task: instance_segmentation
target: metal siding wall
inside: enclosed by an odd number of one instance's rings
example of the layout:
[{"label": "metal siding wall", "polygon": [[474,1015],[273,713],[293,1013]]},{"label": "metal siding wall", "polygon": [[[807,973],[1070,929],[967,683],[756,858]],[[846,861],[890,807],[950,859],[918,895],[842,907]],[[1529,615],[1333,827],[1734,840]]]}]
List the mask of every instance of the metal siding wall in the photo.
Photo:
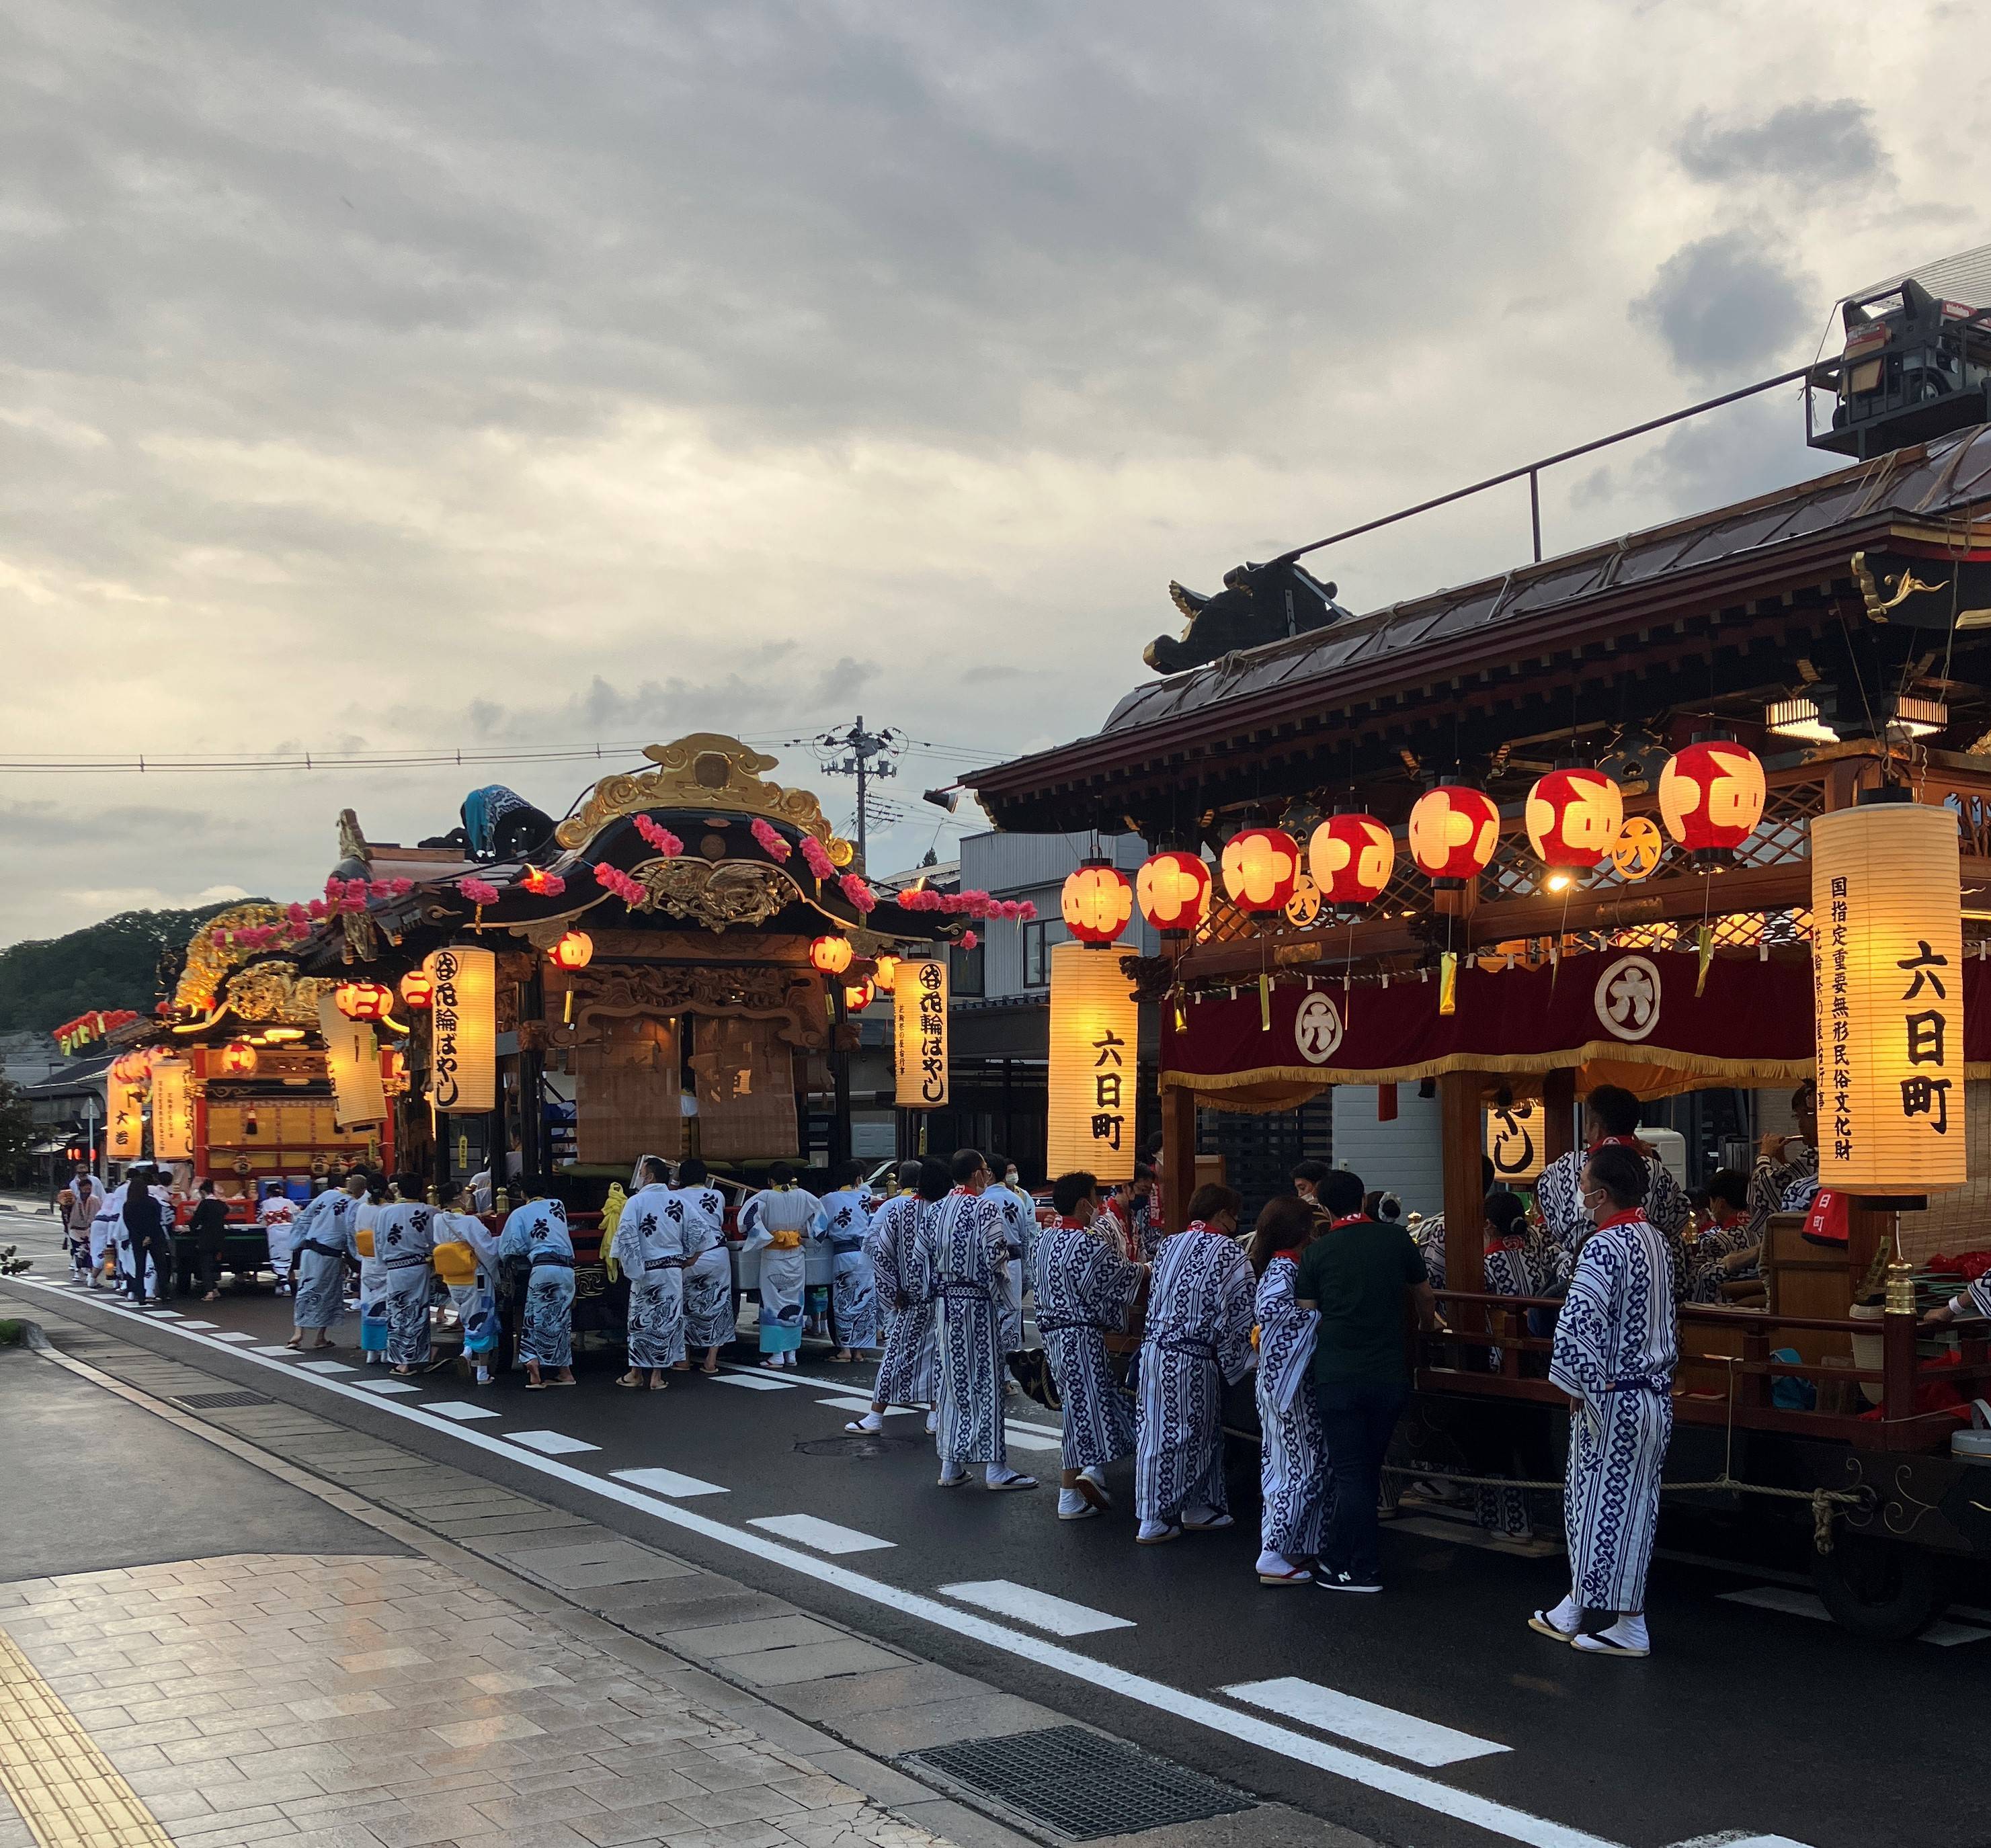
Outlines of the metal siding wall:
[{"label": "metal siding wall", "polygon": [[1402,1199],[1406,1213],[1438,1214],[1443,1208],[1442,1153],[1438,1101],[1419,1098],[1414,1083],[1398,1086],[1398,1116],[1394,1122],[1377,1121],[1377,1089],[1370,1086],[1337,1086],[1332,1091],[1334,1162],[1358,1174],[1368,1187],[1394,1191]]}]

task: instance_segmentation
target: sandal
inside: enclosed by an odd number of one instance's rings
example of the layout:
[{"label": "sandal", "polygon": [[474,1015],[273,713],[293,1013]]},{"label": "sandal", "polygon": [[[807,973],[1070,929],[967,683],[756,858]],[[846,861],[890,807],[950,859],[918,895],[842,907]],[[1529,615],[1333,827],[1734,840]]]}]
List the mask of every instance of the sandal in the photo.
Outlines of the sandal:
[{"label": "sandal", "polygon": [[1566,1644],[1573,1644],[1582,1632],[1579,1630],[1565,1631],[1555,1625],[1545,1610],[1536,1610],[1528,1620],[1528,1626],[1531,1630]]},{"label": "sandal", "polygon": [[633,1371],[618,1377],[615,1382],[618,1388],[633,1389],[640,1387],[643,1382]]},{"label": "sandal", "polygon": [[652,1391],[660,1391],[669,1389],[668,1381],[659,1379],[652,1381],[648,1389]]}]

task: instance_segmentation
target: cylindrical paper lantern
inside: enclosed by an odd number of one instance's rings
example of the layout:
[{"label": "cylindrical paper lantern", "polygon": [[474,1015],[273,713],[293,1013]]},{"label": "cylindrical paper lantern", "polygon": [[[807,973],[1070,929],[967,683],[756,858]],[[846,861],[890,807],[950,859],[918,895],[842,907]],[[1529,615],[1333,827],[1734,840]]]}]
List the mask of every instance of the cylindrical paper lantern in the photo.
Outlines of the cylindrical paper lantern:
[{"label": "cylindrical paper lantern", "polygon": [[1691,743],[1669,759],[1660,774],[1659,794],[1662,818],[1671,837],[1692,852],[1713,856],[1727,854],[1747,839],[1761,821],[1767,786],[1762,765],[1753,752],[1739,743],[1717,740]]},{"label": "cylindrical paper lantern", "polygon": [[1111,946],[1125,930],[1132,915],[1133,893],[1130,882],[1109,861],[1101,858],[1086,860],[1064,880],[1061,895],[1061,915],[1074,939],[1087,947],[1102,949]]},{"label": "cylindrical paper lantern", "polygon": [[1187,934],[1199,927],[1207,917],[1213,882],[1209,868],[1199,855],[1180,851],[1167,851],[1152,855],[1138,870],[1135,892],[1142,915],[1152,926],[1165,935]]},{"label": "cylindrical paper lantern", "polygon": [[1047,1170],[1053,1175],[1087,1170],[1106,1184],[1132,1180],[1136,1153],[1135,1133],[1138,1024],[1137,1004],[1129,996],[1129,983],[1115,960],[1090,956],[1077,944],[1060,943],[1050,949]]},{"label": "cylindrical paper lantern", "polygon": [[947,963],[937,958],[907,959],[900,963],[893,989],[895,1100],[899,1107],[928,1109],[944,1107],[948,1099],[949,1054]]},{"label": "cylindrical paper lantern", "polygon": [[1226,895],[1240,911],[1256,914],[1278,912],[1290,899],[1301,867],[1299,845],[1292,835],[1277,827],[1259,827],[1244,830],[1226,843],[1220,862]]},{"label": "cylindrical paper lantern", "polygon": [[1339,814],[1322,822],[1313,832],[1309,847],[1309,869],[1326,904],[1344,908],[1373,903],[1385,890],[1394,869],[1395,848],[1391,830],[1373,816],[1365,814]]},{"label": "cylindrical paper lantern", "polygon": [[849,967],[853,959],[852,946],[846,938],[836,936],[823,936],[813,939],[808,949],[812,964],[819,972],[832,976],[840,975]]},{"label": "cylindrical paper lantern", "polygon": [[153,1153],[155,1159],[165,1161],[191,1160],[194,1154],[194,1100],[191,1082],[191,1068],[185,1060],[169,1056],[155,1060],[150,1069],[151,1101]]},{"label": "cylindrical paper lantern", "polygon": [[1897,800],[1871,800],[1811,820],[1820,1185],[1870,1196],[1916,1196],[1963,1184],[1968,1177],[1965,1143],[1965,1072],[1959,852],[1957,817],[1948,807]]},{"label": "cylindrical paper lantern", "polygon": [[431,953],[422,966],[434,983],[431,1026],[431,1093],[435,1109],[444,1113],[472,1114],[491,1111],[495,1102],[495,958],[492,952],[473,946],[452,946]]},{"label": "cylindrical paper lantern", "polygon": [[1623,824],[1623,798],[1619,786],[1603,772],[1589,769],[1554,769],[1537,780],[1530,790],[1524,810],[1524,825],[1532,847],[1549,871],[1550,887],[1568,884],[1571,873],[1594,868],[1608,855]]},{"label": "cylindrical paper lantern", "polygon": [[1499,841],[1498,808],[1483,792],[1463,785],[1440,785],[1425,793],[1412,807],[1407,833],[1412,856],[1418,868],[1441,887],[1458,887],[1478,875],[1490,861]]}]

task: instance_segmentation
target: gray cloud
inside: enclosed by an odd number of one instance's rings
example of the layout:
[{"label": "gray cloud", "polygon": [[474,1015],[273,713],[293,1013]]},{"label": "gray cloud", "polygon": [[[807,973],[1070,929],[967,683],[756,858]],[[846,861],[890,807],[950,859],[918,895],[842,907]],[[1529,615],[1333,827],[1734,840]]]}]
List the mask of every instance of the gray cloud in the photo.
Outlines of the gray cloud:
[{"label": "gray cloud", "polygon": [[1704,111],[1697,113],[1677,144],[1676,152],[1683,168],[1697,180],[1721,182],[1773,178],[1809,186],[1857,187],[1890,175],[1889,158],[1874,130],[1872,110],[1863,104],[1848,97],[1829,100],[1812,100],[1787,104],[1758,122],[1718,121]]},{"label": "gray cloud", "polygon": [[1816,289],[1809,279],[1787,268],[1774,246],[1754,231],[1737,229],[1702,238],[1678,250],[1662,264],[1650,288],[1632,304],[1634,318],[1657,331],[1680,368],[1702,379],[1748,382],[1737,375],[1742,369],[1788,363],[1794,344],[1812,318]]}]

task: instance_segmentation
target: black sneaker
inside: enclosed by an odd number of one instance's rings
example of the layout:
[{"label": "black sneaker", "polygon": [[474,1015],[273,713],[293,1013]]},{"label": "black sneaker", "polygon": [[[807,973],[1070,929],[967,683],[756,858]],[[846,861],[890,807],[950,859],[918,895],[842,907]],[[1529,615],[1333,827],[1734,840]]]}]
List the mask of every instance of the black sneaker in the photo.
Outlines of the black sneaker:
[{"label": "black sneaker", "polygon": [[1370,1594],[1378,1593],[1383,1589],[1379,1579],[1362,1578],[1346,1571],[1323,1568],[1315,1577],[1315,1584],[1324,1590]]}]

